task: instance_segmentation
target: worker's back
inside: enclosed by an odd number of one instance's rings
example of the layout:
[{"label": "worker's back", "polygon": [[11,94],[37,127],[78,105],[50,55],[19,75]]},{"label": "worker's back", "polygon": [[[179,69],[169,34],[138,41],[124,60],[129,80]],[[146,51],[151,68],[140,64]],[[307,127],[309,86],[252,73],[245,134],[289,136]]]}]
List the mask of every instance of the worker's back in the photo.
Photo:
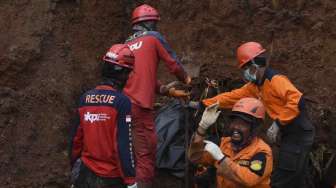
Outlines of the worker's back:
[{"label": "worker's back", "polygon": [[131,131],[131,125],[130,127],[131,118],[130,114],[131,104],[128,98],[122,93],[117,91],[108,85],[99,85],[94,89],[87,92],[81,97],[80,103],[80,107],[78,108],[79,122],[76,132],[73,138],[72,154],[75,156],[79,156],[85,165],[97,175],[103,177],[123,177],[125,182],[127,182],[127,177],[133,177],[135,173],[134,170],[134,162],[131,143],[132,139],[130,135]]},{"label": "worker's back", "polygon": [[158,64],[161,58],[165,62],[170,72],[176,75],[180,80],[184,81],[186,74],[182,66],[176,58],[175,53],[169,48],[168,44],[160,33],[155,31],[139,31],[130,37],[126,42],[135,55],[135,65],[134,70],[131,74],[127,83],[123,91],[131,98],[132,102],[144,108],[152,109],[154,103],[157,84],[157,72]]}]

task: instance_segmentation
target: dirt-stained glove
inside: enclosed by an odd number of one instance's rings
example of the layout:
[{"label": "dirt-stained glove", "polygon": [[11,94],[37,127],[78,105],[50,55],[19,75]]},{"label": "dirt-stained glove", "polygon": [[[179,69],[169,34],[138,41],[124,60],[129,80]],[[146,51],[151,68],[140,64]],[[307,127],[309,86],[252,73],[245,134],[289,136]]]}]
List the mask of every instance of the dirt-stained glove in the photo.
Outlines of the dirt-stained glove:
[{"label": "dirt-stained glove", "polygon": [[128,185],[127,188],[137,188],[137,183],[132,184],[134,185]]},{"label": "dirt-stained glove", "polygon": [[222,152],[220,148],[214,143],[210,141],[206,140],[204,140],[205,145],[204,150],[210,153],[213,158],[218,161],[222,160],[225,156]]},{"label": "dirt-stained glove", "polygon": [[183,90],[179,90],[174,88],[170,88],[169,91],[169,96],[179,98],[188,98],[190,95],[190,93]]},{"label": "dirt-stained glove", "polygon": [[267,135],[271,142],[274,143],[276,142],[277,137],[279,130],[279,126],[275,120],[267,131]]},{"label": "dirt-stained glove", "polygon": [[181,98],[188,98],[190,96],[190,92],[186,92],[185,90],[180,90],[175,88],[178,86],[183,86],[183,83],[182,83],[178,81],[174,81],[172,82],[171,82],[166,85],[161,85],[160,88],[160,94],[167,95],[172,97]]},{"label": "dirt-stained glove", "polygon": [[201,128],[205,131],[213,124],[215,123],[221,111],[218,111],[219,105],[218,101],[217,103],[211,105],[206,108],[202,115],[202,118],[199,124],[199,128]]},{"label": "dirt-stained glove", "polygon": [[182,83],[178,81],[174,81],[172,82],[171,82],[165,85],[161,85],[160,88],[160,94],[167,95],[169,93],[169,89],[174,88],[182,84]]}]

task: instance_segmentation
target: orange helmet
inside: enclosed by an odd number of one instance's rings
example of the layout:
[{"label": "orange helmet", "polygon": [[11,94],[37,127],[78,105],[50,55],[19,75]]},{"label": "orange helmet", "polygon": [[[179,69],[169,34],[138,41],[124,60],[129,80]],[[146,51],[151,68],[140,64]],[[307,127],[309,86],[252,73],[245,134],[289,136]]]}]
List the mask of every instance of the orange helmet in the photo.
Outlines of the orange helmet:
[{"label": "orange helmet", "polygon": [[238,67],[241,68],[248,62],[252,60],[259,55],[266,51],[266,49],[264,49],[260,43],[254,42],[248,42],[243,44],[239,47],[238,47],[237,51]]},{"label": "orange helmet", "polygon": [[257,119],[264,120],[265,118],[265,108],[262,102],[259,100],[255,98],[243,98],[236,102],[232,109],[232,115],[235,116],[241,117],[243,119],[247,119],[248,121],[252,120],[248,117],[252,117]]},{"label": "orange helmet", "polygon": [[108,50],[106,54],[103,58],[104,62],[111,63],[119,66],[125,68],[133,69],[134,67],[134,60],[135,58],[133,53],[126,44],[115,44]]},{"label": "orange helmet", "polygon": [[134,24],[143,21],[147,21],[151,20],[158,21],[160,20],[160,17],[158,11],[154,8],[146,4],[144,4],[135,8],[132,14],[132,24]]}]

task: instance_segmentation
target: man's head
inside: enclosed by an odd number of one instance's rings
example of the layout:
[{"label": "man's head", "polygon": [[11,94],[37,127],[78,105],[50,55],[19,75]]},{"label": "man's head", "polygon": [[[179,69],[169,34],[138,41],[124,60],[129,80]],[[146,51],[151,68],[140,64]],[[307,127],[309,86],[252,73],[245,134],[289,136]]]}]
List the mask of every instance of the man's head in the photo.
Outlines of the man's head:
[{"label": "man's head", "polygon": [[155,31],[157,22],[158,20],[159,22],[160,18],[158,11],[154,8],[146,4],[144,4],[135,8],[132,14],[132,21],[133,29],[136,30],[140,30]]},{"label": "man's head", "polygon": [[265,50],[259,43],[255,42],[247,42],[238,47],[237,52],[238,66],[243,72],[244,78],[247,82],[248,81],[255,83],[258,83],[263,78],[265,69],[267,65],[266,60]]},{"label": "man's head", "polygon": [[123,44],[115,44],[109,49],[103,58],[102,77],[103,77],[105,81],[112,82],[118,89],[122,89],[126,83],[128,78],[129,73],[133,70],[134,66],[134,62],[135,58],[132,52],[127,45]]},{"label": "man's head", "polygon": [[234,146],[239,149],[249,144],[249,143],[255,135],[256,128],[261,124],[265,117],[265,110],[264,106],[260,100],[253,98],[244,98],[236,102],[233,108],[230,116],[232,120],[230,126],[231,137],[231,141]]}]

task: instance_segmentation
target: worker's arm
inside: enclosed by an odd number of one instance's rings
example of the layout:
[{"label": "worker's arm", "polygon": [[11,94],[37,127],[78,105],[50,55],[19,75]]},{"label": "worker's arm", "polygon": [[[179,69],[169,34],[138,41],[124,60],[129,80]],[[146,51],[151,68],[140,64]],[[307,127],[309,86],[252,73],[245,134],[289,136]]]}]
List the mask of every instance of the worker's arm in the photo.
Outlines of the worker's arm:
[{"label": "worker's arm", "polygon": [[204,137],[195,133],[194,134],[192,137],[190,145],[188,149],[188,159],[193,163],[198,164],[209,165],[213,165],[215,162],[216,161],[208,152],[204,151]]},{"label": "worker's arm", "polygon": [[302,94],[288,79],[288,78],[282,75],[278,75],[274,77],[273,77],[271,81],[272,88],[274,88],[275,94],[282,100],[284,104],[282,109],[281,110],[281,111],[277,117],[271,117],[278,121],[281,125],[285,125],[289,123],[295,118],[298,116],[299,112],[299,102],[302,96]]},{"label": "worker's arm", "polygon": [[206,131],[211,125],[215,123],[220,113],[220,111],[218,111],[218,103],[216,103],[212,105],[207,107],[203,113],[202,116],[201,120],[198,127],[196,131],[192,137],[190,146],[188,152],[188,159],[195,163],[202,163],[213,164],[214,160],[208,153],[204,151],[204,141],[205,143],[204,138]]},{"label": "worker's arm", "polygon": [[245,187],[252,187],[258,184],[266,178],[268,177],[269,179],[272,169],[272,157],[270,153],[268,154],[269,153],[259,152],[261,153],[257,153],[250,159],[249,164],[242,166],[236,163],[229,158],[227,156],[217,167],[217,174],[221,176],[223,176],[244,186]]},{"label": "worker's arm", "polygon": [[72,119],[72,124],[70,130],[71,130],[70,135],[70,139],[69,144],[70,142],[69,153],[71,166],[73,166],[73,165],[78,158],[80,158],[82,150],[83,144],[83,130],[80,124],[80,116],[78,110],[76,110],[75,116],[73,120]]},{"label": "worker's arm", "polygon": [[124,98],[126,99],[122,101],[118,107],[117,134],[117,143],[119,158],[123,174],[123,177],[124,183],[130,185],[135,183],[135,173],[134,154],[132,145],[131,124],[132,119],[131,118],[131,103],[128,99]]},{"label": "worker's arm", "polygon": [[205,99],[201,102],[206,106],[208,106],[217,102],[218,100],[221,109],[222,108],[232,108],[235,103],[242,98],[247,97],[252,97],[257,98],[257,96],[258,90],[256,85],[252,83],[247,83],[242,87],[238,89],[233,90],[230,92],[228,92],[222,93],[212,98],[206,99]]},{"label": "worker's arm", "polygon": [[171,73],[175,75],[180,81],[182,81],[187,84],[190,84],[190,78],[184,69],[181,63],[178,59],[175,52],[173,51],[168,43],[165,39],[161,34],[157,32],[153,32],[153,34],[156,38],[157,39],[156,42],[157,51],[159,56],[165,63],[170,72]]}]

